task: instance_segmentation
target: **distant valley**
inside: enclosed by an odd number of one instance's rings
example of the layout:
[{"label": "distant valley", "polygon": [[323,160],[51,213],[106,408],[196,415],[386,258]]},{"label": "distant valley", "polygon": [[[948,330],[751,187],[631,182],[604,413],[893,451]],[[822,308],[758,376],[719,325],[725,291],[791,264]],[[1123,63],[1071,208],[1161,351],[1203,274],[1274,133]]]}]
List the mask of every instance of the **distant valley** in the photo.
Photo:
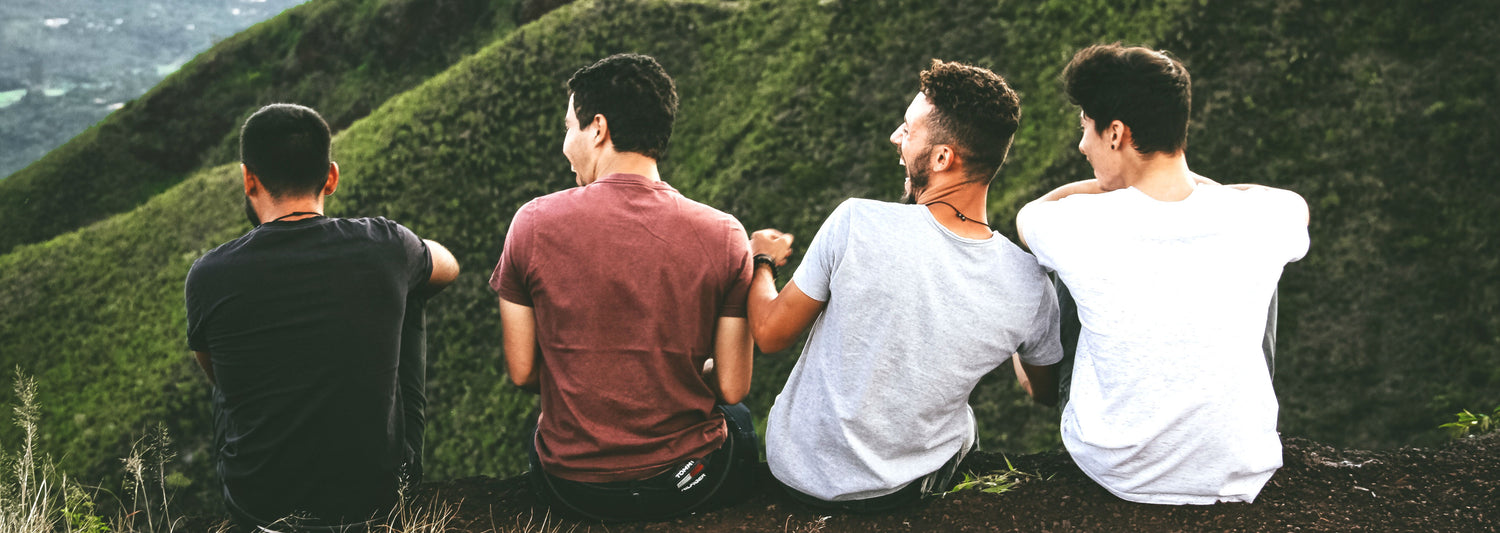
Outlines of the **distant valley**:
[{"label": "distant valley", "polygon": [[18,171],[140,95],[213,44],[305,0],[81,0],[62,2],[47,0],[8,0],[0,3],[0,179]]}]

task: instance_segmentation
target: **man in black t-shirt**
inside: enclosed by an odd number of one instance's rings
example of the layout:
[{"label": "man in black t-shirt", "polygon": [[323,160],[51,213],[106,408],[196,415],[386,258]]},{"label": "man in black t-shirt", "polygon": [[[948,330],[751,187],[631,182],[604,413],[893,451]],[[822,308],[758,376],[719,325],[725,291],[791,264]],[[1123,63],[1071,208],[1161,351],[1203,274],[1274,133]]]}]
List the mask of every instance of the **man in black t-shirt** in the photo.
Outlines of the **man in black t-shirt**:
[{"label": "man in black t-shirt", "polygon": [[423,370],[421,302],[455,279],[459,269],[452,255],[438,243],[421,240],[407,228],[383,218],[340,219],[323,216],[323,199],[338,187],[338,166],[330,161],[330,130],[315,110],[278,103],[261,109],[246,121],[240,136],[246,214],[254,228],[243,236],[211,250],[195,263],[186,280],[188,343],[214,387],[217,464],[227,508],[241,526],[274,530],[348,529],[383,517],[396,501],[401,472],[419,461]]}]

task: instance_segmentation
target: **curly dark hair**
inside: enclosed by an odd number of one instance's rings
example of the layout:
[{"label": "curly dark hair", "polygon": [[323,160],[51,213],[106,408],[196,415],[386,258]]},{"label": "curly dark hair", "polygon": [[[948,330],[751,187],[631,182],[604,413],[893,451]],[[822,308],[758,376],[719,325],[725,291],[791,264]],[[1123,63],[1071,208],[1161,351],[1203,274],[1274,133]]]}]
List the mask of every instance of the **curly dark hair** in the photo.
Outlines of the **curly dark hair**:
[{"label": "curly dark hair", "polygon": [[964,168],[971,181],[991,182],[1004,162],[1018,127],[1021,114],[1019,96],[1000,76],[985,68],[934,59],[930,68],[920,73],[920,91],[935,108],[929,119],[933,129],[932,144],[947,144],[953,146],[964,162]]},{"label": "curly dark hair", "polygon": [[331,134],[329,126],[314,109],[295,104],[278,103],[265,106],[248,118],[242,127],[240,137],[240,160],[260,181],[273,197],[288,195],[300,196],[314,194],[323,187],[327,180],[331,159]]},{"label": "curly dark hair", "polygon": [[1069,101],[1081,107],[1084,114],[1095,122],[1096,132],[1101,132],[1117,119],[1130,128],[1134,148],[1140,153],[1176,153],[1186,148],[1191,102],[1191,77],[1182,63],[1164,52],[1141,47],[1126,47],[1118,43],[1093,45],[1078,52],[1062,72],[1062,78]]},{"label": "curly dark hair", "polygon": [[673,80],[653,57],[637,54],[616,54],[603,59],[574,73],[566,85],[573,96],[575,117],[582,127],[592,121],[595,115],[605,115],[615,151],[634,152],[659,160],[664,157],[678,107],[678,98]]}]

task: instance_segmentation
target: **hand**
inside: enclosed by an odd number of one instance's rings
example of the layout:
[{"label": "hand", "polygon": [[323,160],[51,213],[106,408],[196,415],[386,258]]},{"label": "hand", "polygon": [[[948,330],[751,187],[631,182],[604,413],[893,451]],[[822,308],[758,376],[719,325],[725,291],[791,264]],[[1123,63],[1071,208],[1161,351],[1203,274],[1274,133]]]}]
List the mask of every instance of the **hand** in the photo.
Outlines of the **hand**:
[{"label": "hand", "polygon": [[764,254],[770,256],[778,267],[785,264],[791,253],[791,246],[794,238],[792,234],[781,232],[770,228],[756,231],[750,237],[749,247],[752,256]]}]

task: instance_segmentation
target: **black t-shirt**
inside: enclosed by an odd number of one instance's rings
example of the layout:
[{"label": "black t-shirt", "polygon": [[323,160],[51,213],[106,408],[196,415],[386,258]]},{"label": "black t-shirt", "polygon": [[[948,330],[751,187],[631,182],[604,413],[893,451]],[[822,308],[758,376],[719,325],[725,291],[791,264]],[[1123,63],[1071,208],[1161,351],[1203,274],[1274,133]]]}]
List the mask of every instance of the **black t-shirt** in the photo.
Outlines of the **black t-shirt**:
[{"label": "black t-shirt", "polygon": [[267,223],[207,253],[194,264],[185,282],[189,348],[211,354],[215,377],[216,437],[218,468],[229,504],[259,520],[272,521],[296,513],[312,516],[317,523],[361,522],[395,502],[398,472],[405,453],[398,385],[398,363],[406,301],[431,277],[431,259],[426,245],[407,228],[383,218],[340,219],[321,218]]}]

